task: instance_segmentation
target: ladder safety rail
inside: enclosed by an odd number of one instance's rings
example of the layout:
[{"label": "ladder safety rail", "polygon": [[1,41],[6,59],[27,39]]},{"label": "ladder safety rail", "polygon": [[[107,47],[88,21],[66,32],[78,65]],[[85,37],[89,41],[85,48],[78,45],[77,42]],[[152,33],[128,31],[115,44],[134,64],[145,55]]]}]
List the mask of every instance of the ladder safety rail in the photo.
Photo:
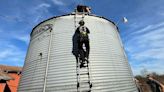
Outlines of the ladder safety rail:
[{"label": "ladder safety rail", "polygon": [[[86,66],[80,67],[81,62],[79,61],[81,61],[79,57],[78,56],[77,69],[76,67],[77,71],[77,91],[80,92],[91,92],[92,86],[90,75],[89,65],[89,61],[88,63],[87,60],[85,62]],[[84,86],[88,85],[88,88],[87,91],[85,87],[85,91],[81,86],[83,85]],[[83,70],[86,69],[86,70],[85,74],[84,71],[82,74],[81,71]],[[85,76],[86,76],[88,77],[83,79],[83,80],[81,79]]]},{"label": "ladder safety rail", "polygon": [[[91,92],[92,85],[90,76],[89,61],[88,59],[85,59],[85,61],[83,61],[80,59],[80,56],[77,56],[76,59],[76,66],[77,80],[77,92]],[[74,23],[75,31],[77,27],[77,23],[81,20],[85,20],[84,19],[86,14],[85,12],[78,12],[76,8],[75,10],[74,19]],[[89,86],[87,88],[89,89],[87,89],[81,86]],[[82,62],[83,64],[85,62],[85,65],[81,66]],[[79,15],[81,15],[81,19],[79,17]],[[85,71],[86,72],[83,71],[84,69]],[[78,14],[78,19],[77,17]],[[87,77],[84,77],[85,76]]]}]

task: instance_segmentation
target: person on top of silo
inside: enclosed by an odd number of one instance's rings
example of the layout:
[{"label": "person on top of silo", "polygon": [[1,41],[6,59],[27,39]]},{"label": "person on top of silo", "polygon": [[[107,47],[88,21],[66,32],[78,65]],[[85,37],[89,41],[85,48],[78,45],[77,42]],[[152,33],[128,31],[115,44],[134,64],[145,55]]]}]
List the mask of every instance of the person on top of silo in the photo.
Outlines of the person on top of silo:
[{"label": "person on top of silo", "polygon": [[[86,60],[88,62],[90,47],[89,42],[89,38],[88,34],[90,33],[89,29],[85,26],[84,25],[85,23],[82,19],[79,23],[80,26],[76,29],[76,31],[78,34],[78,49],[80,57],[80,58],[82,61],[80,67],[83,67],[85,63]],[[85,45],[85,49],[84,50],[83,45]]]},{"label": "person on top of silo", "polygon": [[77,5],[77,12],[85,13],[90,14],[91,12],[91,8],[87,6],[83,5]]}]

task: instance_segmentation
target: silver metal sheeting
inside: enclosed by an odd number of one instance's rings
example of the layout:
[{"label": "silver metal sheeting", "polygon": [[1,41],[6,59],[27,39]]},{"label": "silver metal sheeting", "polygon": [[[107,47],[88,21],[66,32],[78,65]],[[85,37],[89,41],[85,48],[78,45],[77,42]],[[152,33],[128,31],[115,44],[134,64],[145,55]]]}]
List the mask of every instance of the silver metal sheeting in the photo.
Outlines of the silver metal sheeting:
[{"label": "silver metal sheeting", "polygon": [[[48,29],[40,33],[33,35],[31,39],[28,51],[26,57],[22,75],[19,87],[19,92],[43,92],[44,85],[46,92],[77,92],[76,60],[72,52],[72,38],[74,34],[75,30],[75,19],[73,14],[68,16],[63,16],[51,19],[42,23],[33,30],[34,31],[38,30],[38,29],[47,24],[53,24],[52,34]],[[104,19],[99,17],[89,16],[88,15],[84,17],[85,25],[89,28],[90,32],[89,36],[90,40],[90,69],[91,81],[93,85],[92,92],[137,92],[137,90],[133,78],[130,67],[129,65],[122,46],[116,26],[112,23]],[[78,26],[78,22],[82,19],[80,15],[76,17],[76,26]],[[45,75],[47,68],[47,78]],[[50,38],[51,33],[53,38]],[[50,52],[48,50],[50,46]],[[47,65],[47,60],[48,61],[48,68]],[[81,88],[85,90],[85,87]],[[50,53],[49,55],[48,57],[48,53]],[[42,55],[39,54],[42,53]],[[49,61],[48,59],[49,56]],[[45,81],[46,78],[46,83]]]}]

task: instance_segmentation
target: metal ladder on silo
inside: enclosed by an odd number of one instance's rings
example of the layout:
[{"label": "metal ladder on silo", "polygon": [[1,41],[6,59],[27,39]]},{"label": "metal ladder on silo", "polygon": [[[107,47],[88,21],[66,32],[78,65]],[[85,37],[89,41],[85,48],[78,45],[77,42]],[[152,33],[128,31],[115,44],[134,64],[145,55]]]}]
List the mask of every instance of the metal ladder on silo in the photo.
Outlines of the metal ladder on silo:
[{"label": "metal ladder on silo", "polygon": [[92,85],[90,75],[89,65],[89,61],[87,59],[85,62],[86,65],[84,67],[80,67],[80,65],[82,61],[81,62],[80,57],[77,58],[77,64],[76,65],[77,69],[76,67],[77,71],[77,92],[91,92]]},{"label": "metal ladder on silo", "polygon": [[[76,24],[76,23],[80,21],[79,19],[77,22],[77,15],[78,13],[76,8],[75,10],[74,19],[75,31],[77,27]],[[81,20],[84,20],[85,16],[85,13],[83,12],[81,13],[82,17],[81,15]]]},{"label": "metal ladder on silo", "polygon": [[[90,75],[89,64],[89,60],[84,61],[86,62],[86,66],[84,67],[80,67],[80,66],[81,63],[79,63],[83,61],[80,60],[80,56],[78,57],[76,57],[77,62],[76,63],[77,80],[77,92],[91,92],[92,85]],[[75,10],[74,21],[75,29],[75,31],[77,27],[76,24],[78,22],[77,19],[77,10]],[[83,11],[82,15],[81,20],[84,20],[85,14]],[[85,89],[83,88],[87,85],[88,87],[88,89]],[[83,79],[88,79],[86,80],[81,80]],[[82,71],[83,69],[83,73]],[[83,87],[81,86],[85,86]]]}]

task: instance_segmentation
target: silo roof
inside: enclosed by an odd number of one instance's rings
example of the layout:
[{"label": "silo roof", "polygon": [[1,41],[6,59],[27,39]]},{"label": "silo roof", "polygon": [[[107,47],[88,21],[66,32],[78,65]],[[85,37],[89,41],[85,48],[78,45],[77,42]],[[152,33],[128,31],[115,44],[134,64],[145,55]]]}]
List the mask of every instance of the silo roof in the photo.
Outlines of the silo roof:
[{"label": "silo roof", "polygon": [[[30,37],[32,34],[34,29],[37,27],[41,24],[52,19],[65,16],[74,15],[76,14],[64,14],[66,15],[55,16],[45,20],[36,25],[32,30],[31,34],[30,32]],[[101,18],[106,20],[114,24],[118,30],[119,30],[116,24],[112,21],[102,16],[100,16],[93,14],[89,14],[89,16],[91,16]]]}]

